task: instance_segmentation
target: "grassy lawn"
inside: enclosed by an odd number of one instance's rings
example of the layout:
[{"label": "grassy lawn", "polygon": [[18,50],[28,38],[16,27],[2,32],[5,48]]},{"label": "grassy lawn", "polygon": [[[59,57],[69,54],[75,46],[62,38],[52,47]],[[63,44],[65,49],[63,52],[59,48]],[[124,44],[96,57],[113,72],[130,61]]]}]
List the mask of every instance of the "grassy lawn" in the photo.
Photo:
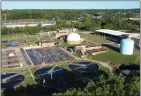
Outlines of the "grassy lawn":
[{"label": "grassy lawn", "polygon": [[131,55],[127,56],[129,55],[123,55],[113,50],[109,49],[108,48],[109,51],[105,53],[94,55],[96,56],[92,56],[92,59],[101,61],[106,62],[110,61],[114,63],[118,63],[116,62],[120,63],[124,63],[128,64],[132,63],[135,64],[139,64],[139,60],[136,61],[137,57],[137,54]]},{"label": "grassy lawn", "polygon": [[1,48],[5,48],[5,44],[7,43],[1,43]]},{"label": "grassy lawn", "polygon": [[19,34],[11,34],[7,35],[9,34],[5,35],[1,35],[2,40],[10,40],[14,39],[13,36],[22,36],[24,34],[21,34],[17,33]]},{"label": "grassy lawn", "polygon": [[79,33],[81,37],[85,39],[86,40],[90,41],[94,43],[101,43],[99,44],[107,43],[111,43],[111,41],[105,39],[105,38],[98,36],[90,34],[87,34]]},{"label": "grassy lawn", "polygon": [[[2,35],[2,40],[16,40],[20,42],[21,41],[27,40],[32,41],[45,40],[51,40],[51,37],[44,36],[40,36],[32,35],[23,37],[23,34],[16,34],[12,35],[13,34],[9,35]],[[4,45],[7,43],[2,43],[1,47],[4,48]],[[26,45],[27,46],[31,45],[27,42]],[[20,37],[16,37],[15,39],[15,36],[22,36]],[[33,44],[32,43],[32,45],[33,45]]]},{"label": "grassy lawn", "polygon": [[2,40],[19,40],[17,41],[24,40],[38,40],[38,36],[40,38],[40,40],[45,40],[50,39],[46,36],[39,36],[34,35],[23,37],[19,37],[15,38],[12,36],[22,36],[22,34],[18,34],[12,35],[13,34],[9,35],[2,35]]}]

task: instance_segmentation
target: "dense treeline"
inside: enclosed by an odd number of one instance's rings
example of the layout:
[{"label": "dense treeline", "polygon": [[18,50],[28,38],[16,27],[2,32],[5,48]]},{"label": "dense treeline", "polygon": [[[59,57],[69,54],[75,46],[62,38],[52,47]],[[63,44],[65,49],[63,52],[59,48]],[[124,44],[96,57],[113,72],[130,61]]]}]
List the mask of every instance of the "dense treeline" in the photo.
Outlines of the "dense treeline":
[{"label": "dense treeline", "polygon": [[30,10],[13,10],[2,11],[2,18],[4,18],[4,15],[6,12],[7,16],[7,20],[13,19],[17,19],[15,20],[20,19],[47,19],[52,20],[53,18],[57,20],[77,20],[77,19],[82,17],[87,14],[91,14],[92,15],[101,13],[99,14],[102,15],[104,13],[109,13],[107,14],[116,13],[123,15],[121,16],[128,17],[134,17],[135,15],[135,13],[139,13],[141,11],[138,9],[99,9],[83,10],[46,10],[40,9],[42,10],[36,9],[37,10],[33,9],[35,10],[31,9],[33,10],[28,9]]},{"label": "dense treeline", "polygon": [[7,34],[23,33],[31,34],[32,35],[37,33],[41,30],[55,30],[61,28],[61,27],[76,28],[80,30],[93,31],[93,32],[97,29],[102,29],[100,28],[106,29],[121,30],[135,30],[132,32],[139,32],[140,27],[140,23],[139,21],[125,20],[116,20],[110,18],[110,16],[108,20],[108,18],[100,20],[98,19],[94,19],[91,17],[87,17],[83,19],[82,18],[81,22],[69,22],[69,23],[65,21],[57,21],[57,24],[54,26],[49,26],[41,27],[40,25],[33,27],[26,26],[25,28],[20,27],[12,28],[2,27],[1,30],[2,32],[1,33],[2,35]]},{"label": "dense treeline", "polygon": [[60,20],[74,20],[83,16],[83,11],[75,10],[74,11],[70,10],[12,10],[14,11],[8,10],[10,11],[2,11],[2,16],[4,19],[4,15],[6,12],[7,16],[7,20],[16,19],[16,20],[21,19],[42,19],[53,20],[51,19]]},{"label": "dense treeline", "polygon": [[[28,27],[28,26],[24,28],[8,28],[2,27],[2,35],[5,34],[24,33],[35,34],[39,32],[41,30],[55,30],[62,27],[74,27],[79,29],[80,30],[93,31],[93,33],[96,29],[100,29],[102,28],[106,29],[121,30],[135,30],[135,32],[139,32],[140,28],[140,21],[129,20],[127,17],[125,20],[126,14],[128,18],[129,17],[135,17],[131,15],[134,15],[139,12],[139,9],[125,10],[102,10],[98,9],[100,10],[20,10],[6,11],[2,11],[2,17],[4,20],[4,13],[8,14],[7,15],[7,20],[15,20],[26,19],[30,21],[30,19],[37,19],[42,20],[40,19],[51,20],[56,20],[56,25],[54,26],[38,27],[40,26],[34,27]],[[93,18],[96,16],[103,16],[100,18]],[[129,13],[131,14],[128,14]]]},{"label": "dense treeline", "polygon": [[100,78],[100,80],[93,82],[94,81],[89,82],[85,88],[81,89],[82,88],[78,89],[74,88],[68,90],[67,92],[63,93],[55,93],[54,96],[58,95],[61,96],[71,95],[72,96],[77,96],[81,95],[81,96],[85,95],[98,96],[139,96],[140,94],[140,77],[136,76],[130,77],[125,77],[121,75],[116,76],[110,75],[107,77],[103,75],[101,75]]}]

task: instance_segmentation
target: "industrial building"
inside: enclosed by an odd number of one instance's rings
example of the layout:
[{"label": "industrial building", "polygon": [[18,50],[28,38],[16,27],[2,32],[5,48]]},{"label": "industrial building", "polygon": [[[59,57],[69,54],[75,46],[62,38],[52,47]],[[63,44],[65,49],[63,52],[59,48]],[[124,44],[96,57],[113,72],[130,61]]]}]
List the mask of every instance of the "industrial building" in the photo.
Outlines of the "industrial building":
[{"label": "industrial building", "polygon": [[47,26],[56,25],[56,22],[54,21],[48,21],[46,22],[19,22],[9,23],[5,23],[1,25],[4,27],[13,27],[11,28],[19,27],[32,26],[36,26],[41,24],[41,26]]},{"label": "industrial building", "polygon": [[24,66],[26,63],[24,57],[21,52],[20,48],[8,48],[6,49],[2,49],[2,68],[4,69],[11,68],[15,68]]},{"label": "industrial building", "polygon": [[86,53],[90,54],[95,55],[100,53],[107,52],[107,49],[101,46],[102,45],[97,45],[89,43],[90,44],[83,44],[75,45],[73,48],[75,53],[80,57],[84,57],[84,55],[88,54]]},{"label": "industrial building", "polygon": [[43,36],[47,36],[57,32],[58,31],[45,31],[41,30],[37,35]]},{"label": "industrial building", "polygon": [[60,33],[65,33],[63,32],[68,33],[74,32],[72,31],[75,29],[69,28],[60,28],[62,29],[58,29],[57,32]]},{"label": "industrial building", "polygon": [[134,40],[134,44],[137,49],[140,49],[140,36],[136,36],[138,37],[133,37],[130,39]]},{"label": "industrial building", "polygon": [[59,38],[63,36],[67,35],[73,32],[73,29],[67,28],[60,28],[62,29],[58,29],[55,35],[55,38]]},{"label": "industrial building", "polygon": [[94,34],[99,35],[105,37],[107,37],[107,39],[115,42],[120,43],[120,40],[124,38],[131,38],[136,37],[141,35],[138,33],[129,33],[118,31],[106,29],[99,29],[101,30],[96,30],[96,33]]},{"label": "industrial building", "polygon": [[38,41],[39,46],[44,47],[50,47],[55,46],[55,42],[51,41],[43,40],[45,41]]}]

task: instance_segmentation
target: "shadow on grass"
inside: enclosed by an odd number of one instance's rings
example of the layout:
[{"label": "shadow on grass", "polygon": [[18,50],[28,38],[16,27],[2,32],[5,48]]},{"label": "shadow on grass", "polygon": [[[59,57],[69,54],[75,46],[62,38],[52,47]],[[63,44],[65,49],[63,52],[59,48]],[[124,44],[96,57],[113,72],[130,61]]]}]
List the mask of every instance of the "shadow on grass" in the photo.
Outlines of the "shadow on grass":
[{"label": "shadow on grass", "polygon": [[121,50],[117,47],[113,46],[109,44],[102,44],[102,46],[106,47],[119,53],[120,51]]},{"label": "shadow on grass", "polygon": [[89,33],[92,35],[94,35],[94,33]]}]

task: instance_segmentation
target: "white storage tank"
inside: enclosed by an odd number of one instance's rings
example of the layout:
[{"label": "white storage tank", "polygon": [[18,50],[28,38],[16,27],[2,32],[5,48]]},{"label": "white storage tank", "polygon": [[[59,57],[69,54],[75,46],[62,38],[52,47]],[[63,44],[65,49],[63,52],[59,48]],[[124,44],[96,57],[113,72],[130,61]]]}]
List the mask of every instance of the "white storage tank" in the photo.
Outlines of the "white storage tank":
[{"label": "white storage tank", "polygon": [[134,41],[131,39],[122,39],[120,43],[120,53],[126,55],[132,55],[133,54],[134,46]]},{"label": "white storage tank", "polygon": [[80,44],[82,40],[81,39],[80,35],[76,33],[70,33],[67,38],[67,43],[70,44]]}]

